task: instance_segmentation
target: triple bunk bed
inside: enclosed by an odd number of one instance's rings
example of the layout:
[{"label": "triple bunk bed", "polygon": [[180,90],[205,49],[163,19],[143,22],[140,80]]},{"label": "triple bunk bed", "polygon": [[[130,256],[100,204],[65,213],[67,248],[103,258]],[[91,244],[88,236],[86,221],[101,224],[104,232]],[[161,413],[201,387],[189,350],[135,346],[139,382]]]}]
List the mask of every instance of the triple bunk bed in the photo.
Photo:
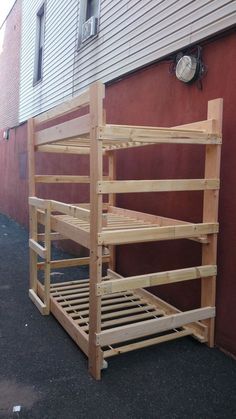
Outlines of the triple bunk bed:
[{"label": "triple bunk bed", "polygon": [[[106,124],[103,104],[105,93],[104,85],[98,82],[91,85],[88,90],[76,97],[28,121],[29,204],[30,218],[30,283],[29,296],[43,315],[53,314],[89,359],[89,372],[98,380],[108,357],[190,335],[210,346],[214,344],[216,256],[218,225],[218,206],[222,113],[222,98],[208,102],[208,114],[206,120],[172,128],[165,128]],[[144,180],[116,180],[116,151],[158,144],[189,144],[205,146],[205,177],[201,179]],[[194,240],[201,243],[202,253],[202,264],[198,266],[134,276],[124,277],[117,272],[115,253],[115,245],[174,240],[178,239]],[[143,192],[194,191],[203,191],[203,217],[201,223],[192,223],[117,207],[116,194]],[[183,312],[149,292],[144,288],[194,279],[201,281],[201,307]],[[88,155],[89,176],[35,174],[35,152]],[[88,183],[90,188],[90,202],[86,204],[71,204],[37,197],[36,188],[39,183]],[[51,242],[68,238],[89,250],[89,257],[52,260]],[[82,265],[89,265],[89,278],[51,284],[51,270]],[[44,281],[39,281],[39,271],[44,273]],[[70,119],[62,123],[68,115],[76,115]],[[104,167],[108,167],[108,176],[104,176]]]}]

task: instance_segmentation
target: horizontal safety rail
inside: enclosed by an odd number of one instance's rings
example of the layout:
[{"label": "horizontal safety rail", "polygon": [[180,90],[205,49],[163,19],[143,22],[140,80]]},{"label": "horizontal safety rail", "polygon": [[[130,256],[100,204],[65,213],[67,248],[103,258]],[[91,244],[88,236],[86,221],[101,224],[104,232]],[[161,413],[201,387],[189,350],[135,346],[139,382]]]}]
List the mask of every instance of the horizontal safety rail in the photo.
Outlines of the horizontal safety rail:
[{"label": "horizontal safety rail", "polygon": [[81,135],[88,134],[90,130],[90,115],[85,115],[75,119],[59,124],[49,128],[44,129],[35,133],[35,144],[36,146],[45,144],[49,144],[53,142],[68,139],[79,137]]},{"label": "horizontal safety rail", "polygon": [[52,200],[51,203],[51,209],[52,213],[54,211],[69,215],[73,217],[77,218],[87,221],[91,220],[90,219],[90,210],[76,206],[68,204],[63,203],[58,201]]},{"label": "horizontal safety rail", "polygon": [[159,227],[153,227],[134,229],[125,229],[117,231],[103,231],[100,233],[98,233],[98,244],[102,245],[125,244],[143,242],[156,241],[169,240],[191,238],[198,237],[203,235],[212,234],[218,233],[219,229],[218,223],[199,223],[193,224],[189,223],[189,224]]},{"label": "horizontal safety rail", "polygon": [[37,126],[43,123],[49,122],[50,121],[54,119],[72,112],[73,111],[78,110],[89,105],[90,99],[89,91],[87,88],[87,90],[83,92],[79,95],[62,103],[43,113],[39,115],[34,118],[35,124]]},{"label": "horizontal safety rail", "polygon": [[133,126],[115,125],[107,125],[98,127],[98,138],[105,141],[106,143],[115,144],[118,140],[122,141],[150,143],[183,144],[221,144],[221,136],[213,133],[209,133],[199,130],[193,130],[169,128],[151,127],[145,127],[141,126],[137,127]]},{"label": "horizontal safety rail", "polygon": [[137,323],[124,326],[120,326],[115,328],[102,331],[96,334],[96,344],[103,346],[131,340],[146,336],[151,335],[170,330],[175,329],[188,324],[194,322],[215,317],[215,307],[205,307],[197,309],[166,316],[159,318],[143,321]]},{"label": "horizontal safety rail", "polygon": [[29,205],[35,207],[39,209],[46,209],[49,201],[47,200],[45,200],[40,198],[34,197],[29,197],[28,200]]},{"label": "horizontal safety rail", "polygon": [[89,183],[90,181],[90,177],[88,176],[67,175],[35,175],[35,182],[40,183]]},{"label": "horizontal safety rail", "polygon": [[134,289],[149,287],[173,283],[180,282],[212,276],[217,274],[217,267],[214,265],[205,265],[201,266],[168,271],[136,276],[128,277],[119,277],[103,281],[97,285],[97,295],[104,295]]},{"label": "horizontal safety rail", "polygon": [[[90,258],[88,257],[85,257],[81,258],[64,259],[60,260],[54,260],[50,262],[51,268],[53,269],[57,268],[58,269],[66,267],[70,267],[81,266],[89,265],[90,261]],[[45,266],[45,262],[38,262],[37,265],[38,270],[43,270]],[[108,255],[104,255],[102,258],[103,263],[108,263],[110,259],[110,256]],[[70,285],[70,282],[66,282],[67,285]]]},{"label": "horizontal safety rail", "polygon": [[116,193],[129,193],[152,192],[161,192],[184,191],[216,190],[219,189],[220,185],[219,179],[183,179],[179,180],[139,180],[105,181],[101,181],[97,183],[97,191],[99,194]]}]

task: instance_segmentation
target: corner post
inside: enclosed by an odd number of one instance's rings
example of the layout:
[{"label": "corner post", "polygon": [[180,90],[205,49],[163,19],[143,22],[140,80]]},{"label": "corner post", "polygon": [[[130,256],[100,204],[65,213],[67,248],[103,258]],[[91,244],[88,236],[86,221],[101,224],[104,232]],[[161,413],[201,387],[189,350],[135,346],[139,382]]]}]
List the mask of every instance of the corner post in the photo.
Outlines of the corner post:
[{"label": "corner post", "polygon": [[[108,171],[109,181],[115,180],[116,178],[116,152],[114,151],[109,151],[107,152],[108,158]],[[113,270],[114,272],[116,265],[116,250],[115,246],[110,245],[109,248],[110,259],[109,262],[109,269]],[[108,205],[111,206],[115,206],[116,204],[116,194],[112,193],[110,193],[108,197]]]},{"label": "corner post", "polygon": [[[35,162],[34,139],[34,122],[33,118],[30,118],[27,123],[27,134],[28,156],[28,178],[29,196],[35,196]],[[38,257],[34,250],[30,249],[29,261],[30,265],[30,288],[37,294],[37,265]],[[37,208],[34,206],[29,206],[29,222],[30,238],[37,241],[37,230],[38,226],[37,219]]]},{"label": "corner post", "polygon": [[47,200],[47,205],[45,211],[45,243],[46,255],[44,269],[44,303],[46,307],[45,310],[45,314],[49,315],[50,311],[50,284],[51,262],[51,202]]},{"label": "corner post", "polygon": [[[205,164],[205,178],[220,178],[221,145],[217,144],[215,145],[206,145]],[[204,190],[203,209],[203,223],[212,222],[218,222],[219,190]],[[213,119],[213,133],[221,137],[222,133],[223,99],[216,99],[208,102],[208,110],[207,119]],[[215,306],[216,294],[216,277],[214,276],[201,279],[201,307],[210,306]],[[202,244],[202,264],[205,265],[211,264],[212,265],[216,265],[217,255],[217,234],[213,234],[209,236],[209,244]],[[208,326],[208,335],[207,342],[208,346],[213,347],[214,345],[214,333],[215,319],[211,318],[203,322]]]},{"label": "corner post", "polygon": [[90,88],[90,137],[91,141],[90,160],[90,279],[89,302],[89,371],[94,378],[98,380],[101,378],[102,356],[101,346],[97,344],[96,338],[96,334],[101,332],[101,297],[96,296],[96,290],[97,284],[101,282],[102,278],[102,245],[98,245],[98,235],[102,229],[102,194],[97,194],[97,183],[103,179],[103,162],[102,141],[98,139],[98,127],[103,124],[103,109],[104,85],[100,83],[94,83]]}]

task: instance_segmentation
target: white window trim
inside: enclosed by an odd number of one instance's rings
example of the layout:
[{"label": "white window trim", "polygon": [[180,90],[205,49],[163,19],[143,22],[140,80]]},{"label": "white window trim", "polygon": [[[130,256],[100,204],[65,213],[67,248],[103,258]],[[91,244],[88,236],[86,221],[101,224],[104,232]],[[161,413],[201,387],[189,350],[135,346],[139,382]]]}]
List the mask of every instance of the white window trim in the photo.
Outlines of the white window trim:
[{"label": "white window trim", "polygon": [[82,25],[86,22],[87,6],[87,0],[80,0],[79,18],[78,29],[78,40],[77,49],[79,50],[86,46],[99,36],[99,31],[100,11],[100,0],[98,0],[97,13],[97,17],[96,15],[97,21],[97,33],[86,41],[82,42]]},{"label": "white window trim", "polygon": [[[34,64],[33,85],[33,86],[38,84],[39,83],[43,80],[43,59],[44,51],[45,31],[45,25],[46,5],[46,1],[44,1],[41,5],[36,14],[36,34],[35,49]],[[43,25],[44,25],[43,36],[42,57],[41,73],[41,77],[39,79],[38,76],[39,56],[40,42],[40,22],[42,15],[44,16],[44,20]]]}]

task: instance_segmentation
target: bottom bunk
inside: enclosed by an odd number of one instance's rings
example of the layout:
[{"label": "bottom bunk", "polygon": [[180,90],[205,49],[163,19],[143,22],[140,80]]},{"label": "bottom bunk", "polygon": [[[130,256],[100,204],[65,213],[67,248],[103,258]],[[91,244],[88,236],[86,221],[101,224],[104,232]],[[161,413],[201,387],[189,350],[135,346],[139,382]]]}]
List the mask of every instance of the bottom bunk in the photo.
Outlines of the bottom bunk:
[{"label": "bottom bunk", "polygon": [[[101,347],[103,358],[111,357],[118,354],[123,353],[190,335],[196,338],[201,342],[207,342],[207,326],[198,320],[208,319],[215,316],[215,311],[214,307],[206,307],[185,312],[181,312],[176,308],[143,289],[137,289],[107,294],[101,297],[101,332],[97,334],[97,345]],[[52,284],[50,287],[50,310],[72,338],[87,356],[88,355],[89,339],[89,279]],[[42,298],[44,291],[42,284],[38,280],[38,287],[37,291],[40,298]]]}]

